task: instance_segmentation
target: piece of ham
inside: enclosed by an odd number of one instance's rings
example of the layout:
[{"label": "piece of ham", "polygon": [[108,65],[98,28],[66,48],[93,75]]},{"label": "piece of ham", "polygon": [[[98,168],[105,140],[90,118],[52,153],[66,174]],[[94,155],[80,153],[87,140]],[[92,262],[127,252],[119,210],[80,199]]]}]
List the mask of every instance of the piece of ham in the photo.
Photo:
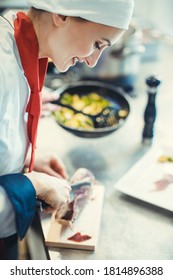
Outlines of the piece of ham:
[{"label": "piece of ham", "polygon": [[74,222],[77,218],[91,197],[93,184],[96,182],[95,178],[91,171],[87,169],[83,168],[79,168],[74,174],[71,179],[70,183],[72,187],[71,196],[71,202],[66,205],[58,211],[56,212],[55,216],[55,220],[59,223],[64,226],[68,226],[73,229],[73,224]]},{"label": "piece of ham", "polygon": [[91,239],[91,236],[84,234],[83,235],[79,232],[78,232],[72,236],[68,238],[68,240],[76,242],[81,242]]},{"label": "piece of ham", "polygon": [[169,185],[173,183],[173,175],[171,174],[165,174],[161,179],[154,182],[155,189],[153,190],[157,191],[161,191],[166,189]]}]

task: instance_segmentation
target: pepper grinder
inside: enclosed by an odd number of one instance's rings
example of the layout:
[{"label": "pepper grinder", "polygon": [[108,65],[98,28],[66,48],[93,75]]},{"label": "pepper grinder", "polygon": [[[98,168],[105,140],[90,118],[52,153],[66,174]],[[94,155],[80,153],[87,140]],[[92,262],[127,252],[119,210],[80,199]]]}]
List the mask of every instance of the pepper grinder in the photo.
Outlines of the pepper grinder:
[{"label": "pepper grinder", "polygon": [[156,117],[156,97],[158,89],[159,84],[160,86],[161,81],[154,76],[150,76],[146,79],[146,83],[148,87],[147,94],[148,92],[148,100],[147,105],[144,112],[144,127],[142,137],[142,141],[143,143],[148,145],[152,143],[152,141],[154,133],[154,125]]}]

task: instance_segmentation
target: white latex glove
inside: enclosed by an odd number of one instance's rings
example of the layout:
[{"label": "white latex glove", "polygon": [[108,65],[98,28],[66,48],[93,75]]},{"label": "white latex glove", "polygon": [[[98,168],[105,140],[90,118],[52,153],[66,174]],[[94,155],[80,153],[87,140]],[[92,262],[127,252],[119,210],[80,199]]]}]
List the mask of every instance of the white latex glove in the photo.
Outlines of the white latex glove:
[{"label": "white latex glove", "polygon": [[[34,166],[33,170],[37,172],[45,173],[49,175],[57,177],[62,179],[65,178],[65,180],[68,176],[65,166],[61,159],[56,154],[52,153],[45,153],[41,151],[36,150],[35,157]],[[30,159],[30,154],[31,152],[29,150],[25,163],[25,167],[29,167]]]},{"label": "white latex glove", "polygon": [[71,188],[67,180],[48,175],[43,173],[36,172],[32,171],[34,172],[23,174],[28,177],[32,183],[36,191],[37,198],[44,201],[45,202],[50,206],[46,207],[45,211],[50,213],[55,211],[59,209],[69,202],[70,198],[70,194]]},{"label": "white latex glove", "polygon": [[58,155],[49,154],[51,155],[36,157],[36,159],[34,163],[34,171],[41,172],[45,173],[49,175],[61,178],[61,179],[66,178],[68,177],[66,169],[64,164],[59,157],[56,156]]}]

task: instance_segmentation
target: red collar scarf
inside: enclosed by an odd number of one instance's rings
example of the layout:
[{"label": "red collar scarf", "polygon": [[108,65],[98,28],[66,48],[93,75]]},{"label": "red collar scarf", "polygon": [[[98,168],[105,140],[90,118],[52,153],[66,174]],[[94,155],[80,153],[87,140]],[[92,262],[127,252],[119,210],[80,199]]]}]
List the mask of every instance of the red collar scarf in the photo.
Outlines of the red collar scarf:
[{"label": "red collar scarf", "polygon": [[31,158],[29,169],[29,173],[33,170],[34,162],[34,157],[36,145],[37,132],[38,124],[39,119],[41,110],[41,92],[43,85],[46,73],[48,60],[45,58],[39,59],[38,54],[39,50],[38,41],[33,25],[30,19],[23,13],[17,13],[17,17],[14,22],[14,34],[20,57],[24,72],[28,82],[31,90],[30,99],[26,109],[28,113],[28,117],[27,130],[29,139],[32,145]]}]

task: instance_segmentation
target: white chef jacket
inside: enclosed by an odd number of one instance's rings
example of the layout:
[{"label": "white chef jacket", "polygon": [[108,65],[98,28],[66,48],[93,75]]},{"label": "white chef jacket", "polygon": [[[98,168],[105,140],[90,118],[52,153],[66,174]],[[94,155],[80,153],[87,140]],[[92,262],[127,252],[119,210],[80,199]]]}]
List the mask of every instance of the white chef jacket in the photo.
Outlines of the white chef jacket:
[{"label": "white chef jacket", "polygon": [[[2,175],[21,172],[23,168],[29,144],[27,133],[27,118],[26,107],[28,102],[30,91],[29,86],[24,74],[14,36],[14,31],[13,24],[15,17],[15,13],[10,12],[3,16],[7,19],[0,17],[0,176]],[[0,223],[4,227],[0,226],[0,237],[4,237],[9,236],[9,233],[13,234],[16,230],[15,223],[11,221],[14,217],[14,213],[12,205],[4,191],[0,185]]]},{"label": "white chef jacket", "polygon": [[5,16],[10,22],[0,17],[0,28],[1,32],[0,41],[0,175],[22,172],[21,171],[23,167],[29,143],[27,135],[26,124],[27,120],[27,116],[25,112],[28,101],[29,95],[29,87],[26,79],[23,72],[20,59],[14,38],[14,30],[10,23],[13,25],[15,14],[9,13]]}]

